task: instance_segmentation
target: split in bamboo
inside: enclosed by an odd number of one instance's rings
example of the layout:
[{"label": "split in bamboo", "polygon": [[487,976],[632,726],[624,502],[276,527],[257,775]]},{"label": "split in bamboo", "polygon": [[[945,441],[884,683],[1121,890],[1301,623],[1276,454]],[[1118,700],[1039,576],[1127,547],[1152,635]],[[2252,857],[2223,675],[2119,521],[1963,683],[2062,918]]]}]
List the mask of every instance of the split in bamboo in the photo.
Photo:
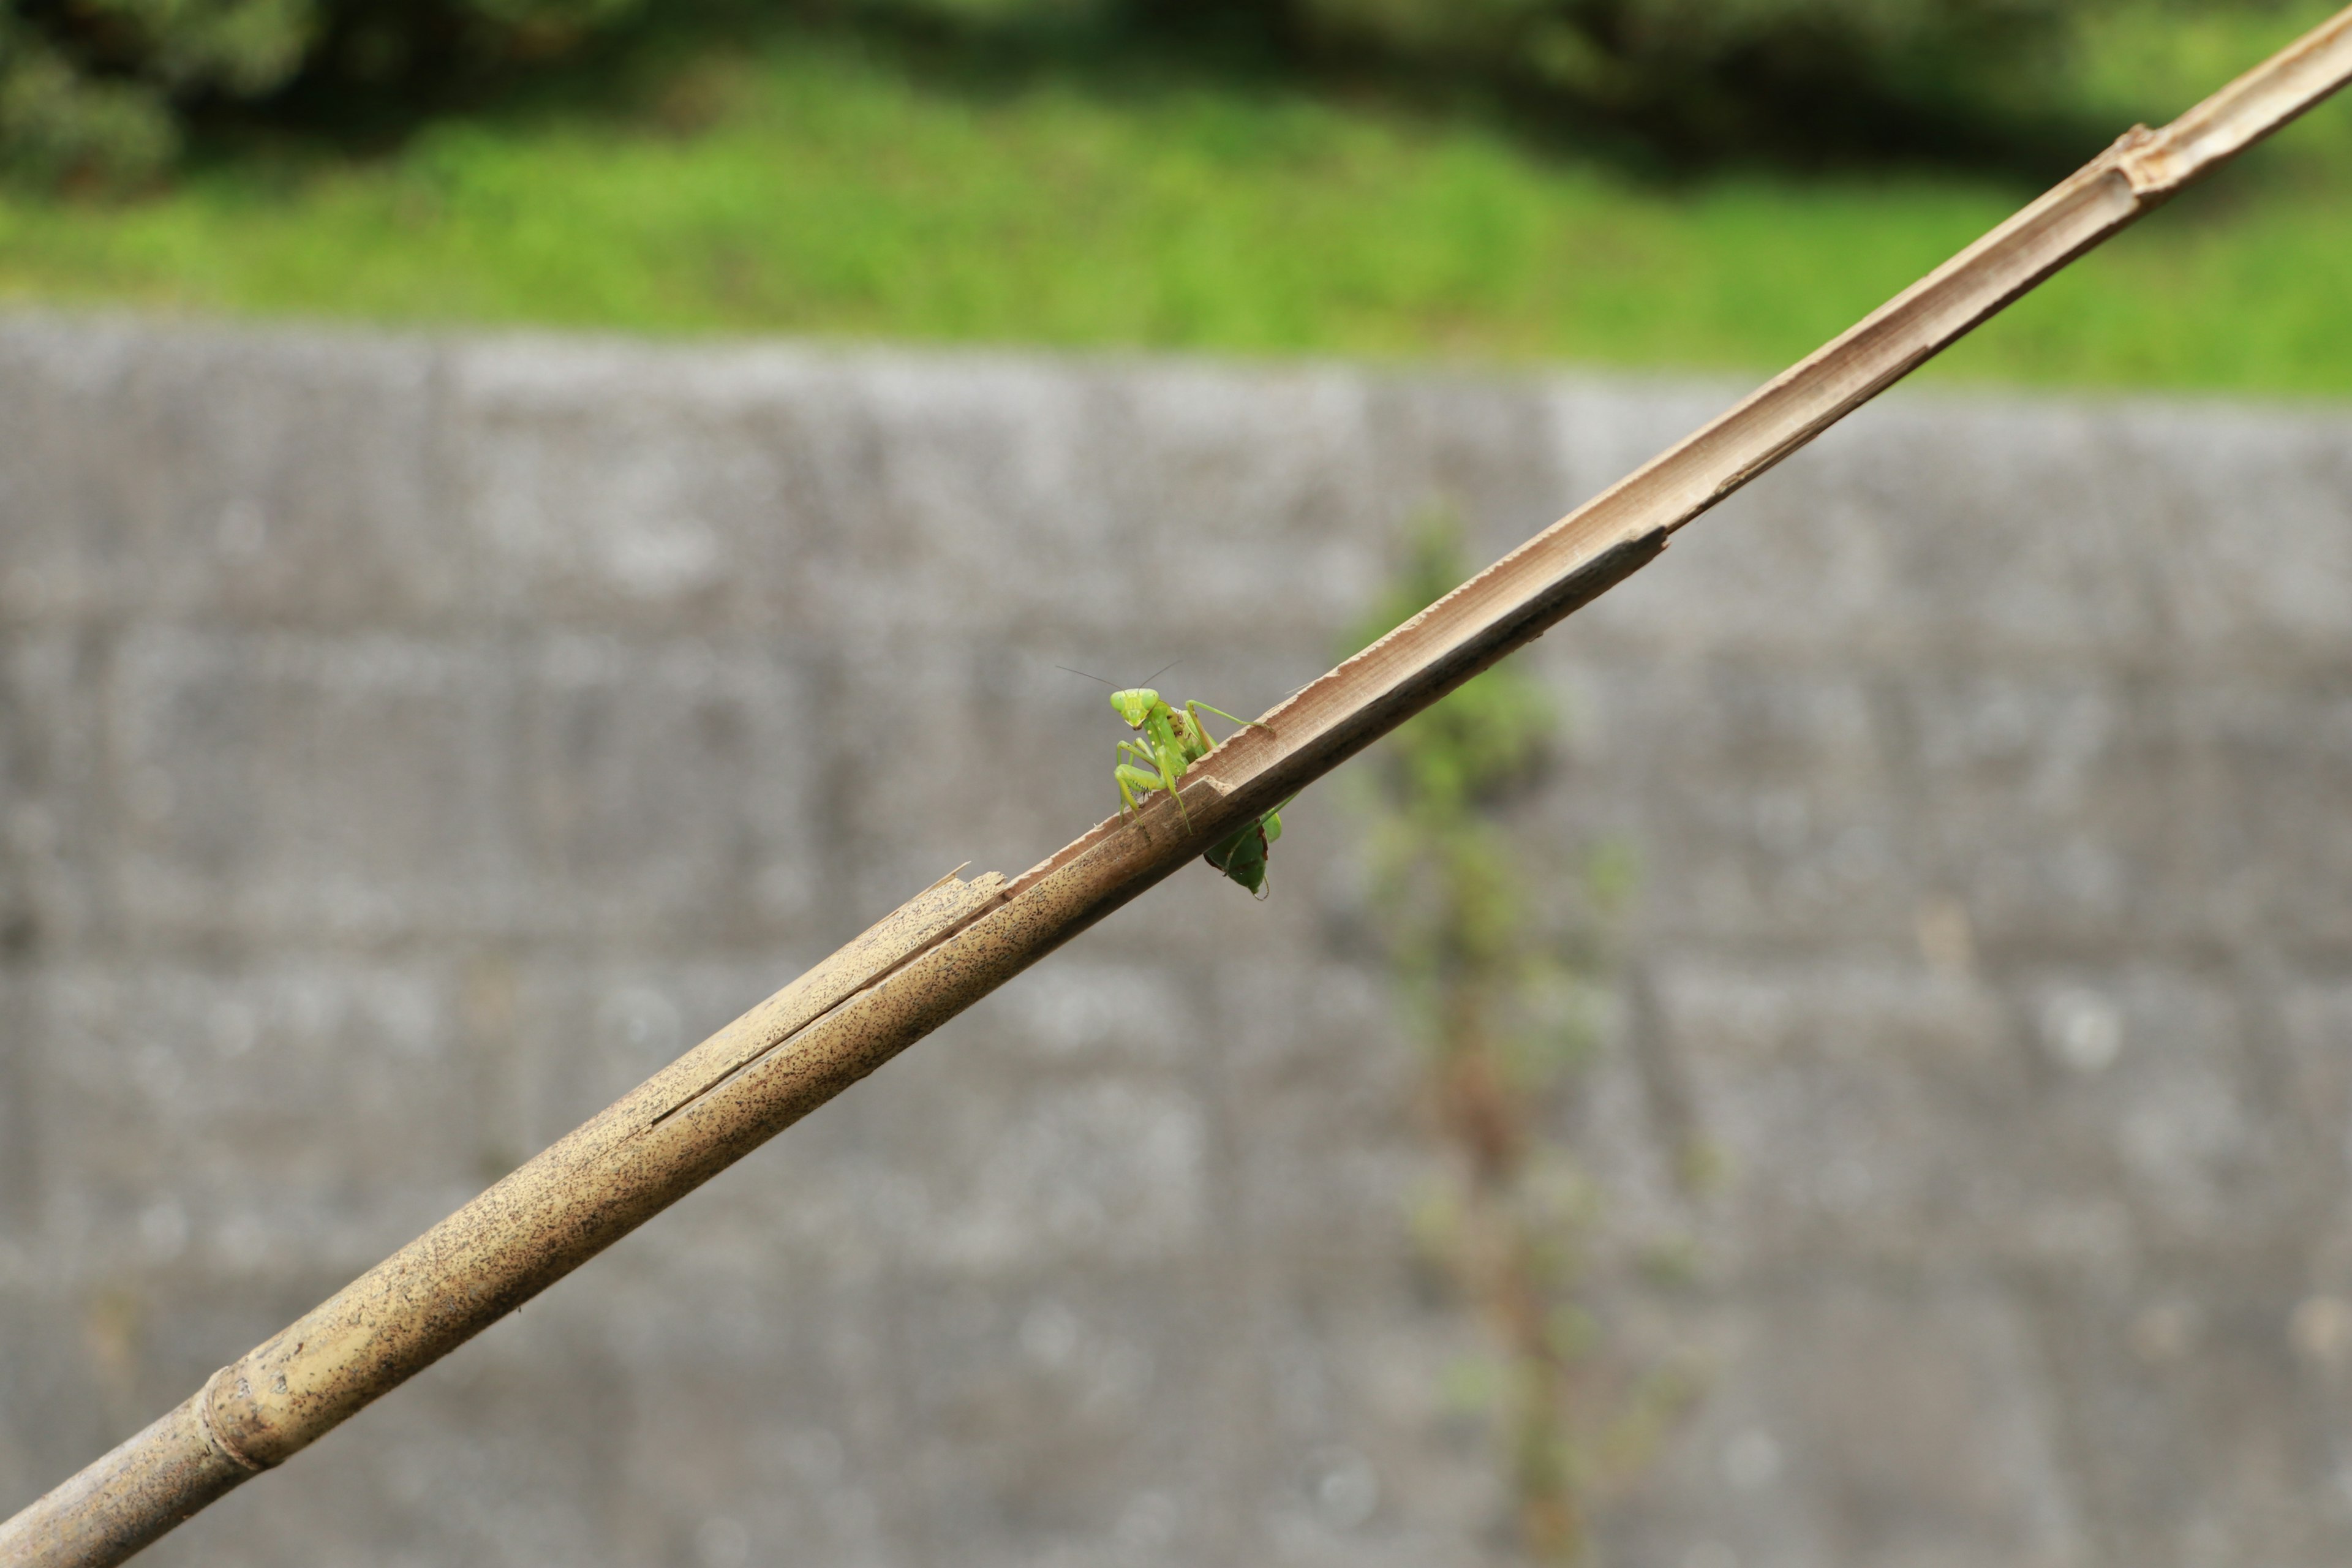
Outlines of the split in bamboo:
[{"label": "split in bamboo", "polygon": [[2191,181],[2236,155],[2352,80],[2352,8],[2160,131],[2134,130],[2090,164],[1805,362],[1273,710],[1211,754],[1185,781],[1189,825],[1162,799],[1130,824],[1108,820],[1017,879],[946,878],[212,1380],[193,1397],[0,1527],[0,1564],[94,1568],[121,1562],[255,1473],[281,1462],[1188,860],[1246,817],[1265,811],[1658,555],[1672,534],[2053,272]]}]

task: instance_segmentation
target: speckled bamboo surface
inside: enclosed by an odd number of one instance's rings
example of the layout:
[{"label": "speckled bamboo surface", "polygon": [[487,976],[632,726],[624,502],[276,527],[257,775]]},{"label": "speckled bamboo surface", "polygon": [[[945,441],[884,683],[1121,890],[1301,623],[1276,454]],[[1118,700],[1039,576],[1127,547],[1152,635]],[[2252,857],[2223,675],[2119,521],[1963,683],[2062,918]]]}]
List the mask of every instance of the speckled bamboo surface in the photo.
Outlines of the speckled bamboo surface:
[{"label": "speckled bamboo surface", "polygon": [[2347,11],[2161,132],[2138,132],[1803,364],[1265,716],[1267,730],[1243,731],[1188,777],[1186,818],[1162,801],[1131,822],[1109,819],[1019,879],[947,877],[207,1383],[194,1396],[0,1527],[0,1562],[93,1565],[121,1562],[250,1476],[280,1462],[443,1355],[1189,859],[1230,826],[1301,787],[1654,558],[1676,531],[2060,267],[2352,79],[2352,11]]}]

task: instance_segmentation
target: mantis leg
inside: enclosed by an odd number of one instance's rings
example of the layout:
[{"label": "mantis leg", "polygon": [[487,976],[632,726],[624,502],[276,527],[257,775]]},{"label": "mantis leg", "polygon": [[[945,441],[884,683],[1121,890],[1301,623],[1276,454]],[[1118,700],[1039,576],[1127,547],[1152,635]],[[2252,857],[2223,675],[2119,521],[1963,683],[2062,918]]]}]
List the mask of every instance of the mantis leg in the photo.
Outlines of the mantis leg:
[{"label": "mantis leg", "polygon": [[1260,820],[1260,826],[1265,833],[1269,845],[1281,837],[1282,829],[1280,812],[1291,805],[1298,796],[1295,793],[1263,816]]},{"label": "mantis leg", "polygon": [[1272,727],[1257,721],[1241,719],[1223,710],[1196,700],[1188,700],[1184,706],[1188,715],[1204,741],[1208,738],[1205,730],[1201,727],[1199,713],[1204,711],[1216,714],[1240,725],[1265,729],[1272,732]]},{"label": "mantis leg", "polygon": [[1190,825],[1189,810],[1177,790],[1188,769],[1188,763],[1181,746],[1172,746],[1156,752],[1151,759],[1158,769],[1161,782],[1160,785],[1176,803],[1181,819],[1189,830]]},{"label": "mantis leg", "polygon": [[1139,813],[1139,795],[1148,795],[1152,791],[1163,789],[1165,785],[1160,776],[1127,763],[1120,763],[1115,769],[1114,776],[1122,798],[1122,815]]},{"label": "mantis leg", "polygon": [[1138,768],[1123,761],[1115,764],[1114,775],[1122,797],[1122,815],[1139,812],[1139,795],[1147,795],[1152,791],[1166,788],[1164,779],[1153,767],[1154,758],[1139,744],[1123,741],[1117,744],[1117,755],[1146,765]]}]

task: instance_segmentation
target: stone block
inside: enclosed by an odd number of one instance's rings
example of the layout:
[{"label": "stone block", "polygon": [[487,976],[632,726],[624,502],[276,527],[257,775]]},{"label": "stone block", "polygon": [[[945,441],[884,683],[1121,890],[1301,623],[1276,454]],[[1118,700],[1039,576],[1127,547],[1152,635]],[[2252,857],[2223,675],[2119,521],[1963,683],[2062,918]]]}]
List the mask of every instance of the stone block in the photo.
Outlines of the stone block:
[{"label": "stone block", "polygon": [[2026,1035],[2036,1088],[2029,1111],[2017,1124],[2020,1166],[2031,1160],[2041,1212],[2012,1228],[2012,1245],[2044,1251],[2053,1262],[2114,1266],[2125,1237],[2149,1254],[2198,1246],[2223,1249],[2296,1233],[2308,1223],[2306,1180],[2294,1169],[2309,1153],[2279,1135],[2273,1099],[2275,1070],[2260,1047],[2259,1000],[2215,978],[2142,963],[2108,968],[2019,969],[2007,983],[2011,1004]]},{"label": "stone block", "polygon": [[2117,953],[2155,940],[2206,937],[2217,921],[2196,876],[2201,825],[2194,802],[2194,755],[2182,736],[2177,692],[2150,683],[2078,670],[1965,669],[1913,673],[1885,688],[1885,707],[1898,755],[1911,844],[1924,871],[1922,892],[1940,891],[1965,908],[1984,953],[2025,958],[2057,952]]},{"label": "stone block", "polygon": [[[693,353],[611,342],[514,337],[454,347],[448,358],[447,470],[467,541],[482,563],[483,592],[508,615],[561,625],[816,636],[833,620],[820,589],[820,564],[836,520],[826,510],[827,458],[850,458],[788,417],[796,409],[829,419],[834,384],[820,356],[792,350]],[[803,449],[814,441],[822,455],[812,464]]]},{"label": "stone block", "polygon": [[528,860],[509,898],[537,929],[627,934],[662,943],[755,942],[803,931],[830,889],[820,806],[832,751],[818,722],[811,674],[788,647],[667,639],[646,647],[600,636],[557,636],[528,650],[520,671],[510,745],[518,797],[512,808]]},{"label": "stone block", "polygon": [[524,905],[514,784],[515,670],[483,644],[402,636],[238,635],[159,627],[132,634],[114,653],[109,685],[115,845],[111,870],[125,926],[149,931],[383,940],[431,929],[499,933],[536,918]]},{"label": "stone block", "polygon": [[1703,1335],[1712,1352],[1706,1399],[1673,1434],[1668,1452],[1603,1519],[1603,1542],[1630,1559],[1674,1564],[1970,1564],[1988,1561],[2069,1565],[2095,1561],[2093,1534],[2070,1498],[2063,1422],[2051,1398],[2032,1320],[1981,1284],[1871,1281],[1809,1272],[1712,1312]]},{"label": "stone block", "polygon": [[2332,1213],[2352,1220],[2352,980],[2339,974],[2286,979],[2265,974],[2267,998],[2277,1006],[2278,1060],[2269,1065],[2268,1078],[2281,1099],[2278,1132],[2300,1145],[2296,1163],[2309,1185],[2313,1216]]},{"label": "stone block", "polygon": [[781,952],[761,958],[680,957],[638,950],[587,957],[566,952],[499,961],[479,970],[477,983],[495,995],[496,1039],[485,1044],[502,1056],[507,1141],[517,1161],[548,1146],[797,976],[820,956],[814,950]]},{"label": "stone block", "polygon": [[[1675,940],[1776,942],[1832,932],[1866,945],[1903,939],[1922,888],[1906,813],[1900,745],[1869,682],[1845,673],[1715,658],[1696,663],[1626,662],[1596,668],[1587,662],[1566,765],[1558,771],[1542,804],[1538,839],[1587,852],[1609,833],[1630,845],[1639,867],[1643,926]],[[1558,870],[1575,874],[1573,853]]]},{"label": "stone block", "polygon": [[39,1252],[6,1241],[9,1266],[0,1269],[0,1396],[10,1417],[0,1423],[0,1513],[12,1515],[168,1406],[146,1407],[136,1374],[134,1351],[126,1342],[121,1292],[93,1291],[76,1300],[74,1291],[58,1289],[48,1269],[25,1267]]},{"label": "stone block", "polygon": [[[1306,623],[1318,629],[1354,613],[1372,586],[1380,539],[1362,521],[1419,501],[1385,497],[1368,468],[1378,441],[1365,376],[1336,366],[1286,369],[1193,365],[1160,377],[1101,366],[1071,384],[1080,399],[1052,460],[1064,482],[999,508],[999,534],[1022,552],[988,606],[963,613],[1008,616],[998,625],[1067,628],[1129,647],[1141,668],[1097,672],[1127,682],[1174,658],[1200,658]],[[1260,441],[1259,432],[1278,426],[1289,434],[1280,444]],[[860,545],[890,584],[890,565]],[[894,440],[924,456],[929,443]]]},{"label": "stone block", "polygon": [[2065,1411],[2064,1466],[2072,1475],[2096,1561],[2179,1568],[2246,1560],[2304,1568],[2340,1561],[2352,1544],[2352,1512],[2342,1504],[2343,1332],[2312,1329],[2344,1317],[2340,1299],[2304,1293],[2282,1279],[2276,1259],[2249,1251],[2229,1266],[2157,1268],[2116,1285],[2054,1293],[2040,1315],[2053,1391]]},{"label": "stone block", "polygon": [[2171,633],[2181,653],[2201,668],[2246,662],[2266,667],[2340,668],[2352,647],[2340,608],[2352,586],[2352,437],[2339,414],[2285,408],[2204,404],[2137,406],[2108,416],[2114,469],[2129,476],[2145,504],[2132,538],[2163,584]]},{"label": "stone block", "polygon": [[[1391,518],[1401,508],[1438,505],[1462,515],[1479,567],[1549,525],[1566,511],[1573,483],[1552,437],[1553,413],[1541,384],[1467,378],[1382,378],[1369,388],[1370,437],[1361,464],[1344,464],[1345,453],[1317,454],[1318,462],[1342,472],[1352,467],[1367,468],[1367,495],[1351,509],[1356,517],[1394,527],[1411,514]],[[1378,584],[1365,584],[1352,601],[1333,605],[1342,616],[1375,594]],[[1334,532],[1362,531],[1363,521],[1334,520]]]},{"label": "stone block", "polygon": [[54,965],[42,975],[31,1090],[40,1110],[36,1146],[41,1247],[71,1278],[147,1271],[178,1264],[260,1280],[294,1271],[359,1270],[413,1237],[478,1190],[482,1138],[474,1071],[457,1053],[452,986],[440,965],[280,957],[245,964],[158,963]]},{"label": "stone block", "polygon": [[151,1560],[181,1568],[268,1561],[392,1563],[694,1563],[631,1518],[624,1458],[627,1411],[593,1344],[571,1343],[513,1322],[460,1351],[272,1474],[234,1493],[151,1550]]},{"label": "stone block", "polygon": [[[8,1248],[7,1262],[20,1265],[26,1257],[19,1248],[37,1225],[41,1177],[39,1153],[42,1117],[36,1087],[37,1054],[31,1045],[39,1031],[38,977],[20,963],[0,964],[0,1038],[10,1042],[9,1049],[0,1050],[0,1247]],[[0,1268],[0,1280],[8,1279],[12,1270]]]},{"label": "stone block", "polygon": [[116,847],[106,806],[108,763],[103,644],[64,628],[0,637],[0,930],[6,932],[5,948],[16,958],[32,959],[45,947],[69,947],[109,921],[111,906],[104,873]]},{"label": "stone block", "polygon": [[2179,722],[2188,753],[2174,788],[2179,802],[2172,831],[2194,858],[2169,905],[2206,908],[2219,936],[2275,951],[2342,953],[2352,947],[2352,918],[2340,893],[2352,871],[2352,830],[2331,807],[2352,784],[2352,682],[2341,669],[2294,679],[2244,672],[2184,682]]},{"label": "stone block", "polygon": [[19,319],[0,326],[0,448],[18,456],[0,469],[0,605],[18,623],[67,623],[91,616],[201,616],[277,625],[341,626],[446,614],[473,596],[478,561],[448,515],[447,456],[439,446],[437,351],[428,342],[333,332],[282,332]]},{"label": "stone block", "polygon": [[1992,1248],[2022,1212],[2031,1165],[1990,1133],[2024,1104],[2031,1089],[1997,1002],[1977,985],[1917,966],[1753,961],[1744,963],[1691,962],[1655,967],[1657,1026],[1691,1092],[1691,1136],[1719,1173],[1722,1190],[1708,1198],[1708,1245],[1727,1266],[1744,1271],[1797,1258],[1858,1257],[1913,1267],[1949,1267]]}]

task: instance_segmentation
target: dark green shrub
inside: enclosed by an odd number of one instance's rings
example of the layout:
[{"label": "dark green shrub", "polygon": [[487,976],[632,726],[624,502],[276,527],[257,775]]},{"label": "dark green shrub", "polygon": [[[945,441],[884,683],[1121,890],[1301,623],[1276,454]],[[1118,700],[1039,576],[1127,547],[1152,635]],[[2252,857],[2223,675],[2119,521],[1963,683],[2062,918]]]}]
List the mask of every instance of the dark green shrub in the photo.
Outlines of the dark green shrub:
[{"label": "dark green shrub", "polygon": [[1489,80],[1581,119],[1620,122],[1680,151],[1707,153],[1743,151],[1963,152],[2031,134],[2043,119],[2068,31],[2069,0],[1293,0],[1306,31],[1326,47],[1356,49]]},{"label": "dark green shrub", "polygon": [[0,168],[46,182],[132,184],[167,165],[178,151],[185,114],[203,106],[267,102],[306,82],[317,94],[369,85],[392,92],[431,92],[457,72],[558,53],[636,11],[642,0],[0,0]]},{"label": "dark green shrub", "polygon": [[2270,8],[2286,0],[0,0],[0,169],[50,181],[135,182],[170,163],[190,115],[226,109],[310,123],[349,122],[362,103],[396,125],[451,100],[457,85],[479,104],[517,79],[503,68],[556,58],[633,18],[680,31],[747,32],[785,22],[919,31],[950,55],[976,50],[999,63],[1031,50],[1228,67],[1373,83],[1456,103],[1465,97],[1507,108],[1528,122],[1696,161],[1754,156],[1846,159],[1923,154],[2048,170],[2085,154],[2112,126],[2113,104],[2081,108],[2067,54],[2090,18],[2116,13],[2159,30],[2232,4]]},{"label": "dark green shrub", "polygon": [[48,179],[81,176],[137,179],[167,162],[178,145],[174,104],[205,93],[255,94],[274,89],[299,67],[314,26],[310,0],[82,0],[71,5],[14,3],[0,17],[0,155],[13,171]]},{"label": "dark green shrub", "polygon": [[1485,93],[1568,128],[1624,132],[1670,153],[1702,159],[1741,154],[1860,156],[1930,153],[1975,159],[2034,158],[2054,142],[2078,153],[2082,132],[2061,109],[2067,47],[2083,15],[2116,0],[832,0],[831,10],[911,18],[971,35],[1089,36],[1164,45],[1213,30],[1223,40],[1251,35],[1255,57],[1295,70],[1379,76],[1414,89]]}]

